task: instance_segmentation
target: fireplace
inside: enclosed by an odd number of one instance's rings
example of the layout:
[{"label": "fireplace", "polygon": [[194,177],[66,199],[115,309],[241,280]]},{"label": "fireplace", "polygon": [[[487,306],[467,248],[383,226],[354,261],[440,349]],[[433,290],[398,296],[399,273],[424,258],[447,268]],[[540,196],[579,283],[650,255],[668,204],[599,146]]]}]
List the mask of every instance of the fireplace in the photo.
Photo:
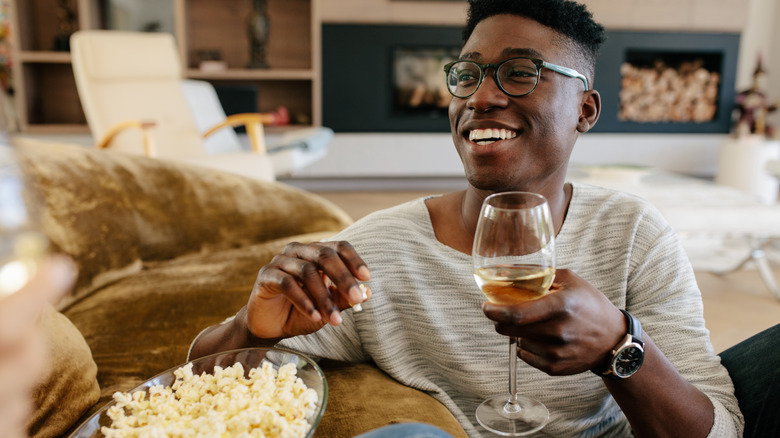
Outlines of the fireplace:
[{"label": "fireplace", "polygon": [[739,40],[739,34],[719,33],[689,33],[612,31],[607,33],[607,40],[602,48],[597,64],[594,88],[600,92],[602,99],[602,114],[592,132],[708,133],[728,133],[731,128],[731,115],[733,108]]},{"label": "fireplace", "polygon": [[[445,88],[442,66],[457,56],[461,42],[461,27],[325,24],[323,28],[323,124],[339,132],[450,132],[446,107],[450,98]],[[595,87],[602,95],[602,114],[593,132],[726,133],[730,131],[739,40],[739,34],[710,33],[631,32],[610,31],[597,63]]]}]

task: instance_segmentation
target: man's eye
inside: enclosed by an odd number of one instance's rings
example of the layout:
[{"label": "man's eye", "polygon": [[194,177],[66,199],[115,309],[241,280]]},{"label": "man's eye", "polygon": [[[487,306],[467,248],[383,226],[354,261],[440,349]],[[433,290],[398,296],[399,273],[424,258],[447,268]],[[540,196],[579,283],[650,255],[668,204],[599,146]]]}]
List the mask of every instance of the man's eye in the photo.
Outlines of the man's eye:
[{"label": "man's eye", "polygon": [[527,69],[516,69],[508,71],[505,75],[505,77],[510,78],[527,78],[536,76],[536,71]]},{"label": "man's eye", "polygon": [[457,77],[459,82],[467,82],[475,80],[479,77],[473,71],[465,70],[464,71],[460,71],[457,73]]},{"label": "man's eye", "polygon": [[502,82],[507,83],[513,83],[525,85],[534,82],[536,79],[536,69],[518,68],[520,69],[513,69],[503,72],[502,77]]}]

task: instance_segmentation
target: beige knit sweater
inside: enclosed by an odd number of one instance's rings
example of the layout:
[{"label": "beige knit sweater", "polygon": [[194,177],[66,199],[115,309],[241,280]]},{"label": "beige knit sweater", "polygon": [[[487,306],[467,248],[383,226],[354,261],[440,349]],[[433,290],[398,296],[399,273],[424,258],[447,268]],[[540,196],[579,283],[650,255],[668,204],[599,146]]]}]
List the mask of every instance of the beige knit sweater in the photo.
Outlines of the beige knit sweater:
[{"label": "beige knit sweater", "polygon": [[[431,393],[453,412],[471,437],[490,436],[475,420],[474,412],[478,404],[488,396],[508,391],[508,340],[496,332],[479,307],[485,299],[473,280],[471,257],[437,242],[423,198],[367,216],[333,238],[351,242],[372,270],[372,298],[364,304],[362,313],[344,312],[344,323],[337,327],[329,326],[309,336],[284,340],[283,345],[317,356],[349,361],[372,361],[400,382]],[[633,195],[575,183],[569,211],[556,241],[557,267],[570,269],[599,289],[619,308],[625,308],[640,320],[644,329],[674,365],[692,383],[709,396],[715,407],[715,422],[710,437],[741,437],[742,419],[729,375],[713,351],[703,317],[701,296],[690,265],[673,230],[654,207]],[[550,409],[551,421],[537,436],[597,436],[616,437],[631,436],[630,425],[598,376],[588,373],[554,378],[520,361],[518,367],[518,392],[541,400]]]}]

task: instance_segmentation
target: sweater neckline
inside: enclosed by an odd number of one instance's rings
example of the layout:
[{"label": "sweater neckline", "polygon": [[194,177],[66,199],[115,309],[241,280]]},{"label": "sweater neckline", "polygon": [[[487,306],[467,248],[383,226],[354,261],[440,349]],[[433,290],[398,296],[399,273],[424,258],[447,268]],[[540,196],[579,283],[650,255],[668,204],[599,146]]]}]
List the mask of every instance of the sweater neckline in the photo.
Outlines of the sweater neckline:
[{"label": "sweater neckline", "polygon": [[[437,239],[434,231],[430,214],[425,201],[429,199],[442,196],[443,195],[430,195],[418,198],[414,202],[416,208],[422,209],[423,215],[425,221],[424,226],[425,231],[429,238],[433,240],[444,251],[448,251],[452,254],[460,255],[461,257],[470,259],[471,256],[446,245],[442,243]],[[566,241],[570,226],[568,225],[571,221],[567,219],[576,208],[579,203],[580,195],[578,184],[574,182],[570,182],[572,189],[572,195],[566,216],[559,232],[555,239],[556,243],[556,247],[560,245],[560,242]]]}]

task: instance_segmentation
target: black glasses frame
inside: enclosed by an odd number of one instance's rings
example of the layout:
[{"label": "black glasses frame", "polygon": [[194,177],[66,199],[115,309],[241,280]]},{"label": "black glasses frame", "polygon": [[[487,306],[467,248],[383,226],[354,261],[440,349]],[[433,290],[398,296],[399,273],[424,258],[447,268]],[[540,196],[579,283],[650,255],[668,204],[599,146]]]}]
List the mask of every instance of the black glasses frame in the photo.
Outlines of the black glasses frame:
[{"label": "black glasses frame", "polygon": [[[479,88],[484,80],[487,68],[493,68],[493,78],[501,91],[510,96],[515,97],[525,96],[533,92],[538,85],[542,67],[553,71],[568,77],[579,79],[583,82],[586,91],[590,90],[587,78],[575,70],[570,68],[550,63],[539,59],[521,56],[506,59],[496,64],[481,64],[472,60],[466,59],[458,59],[444,65],[445,81],[448,79],[452,66],[460,62],[469,62],[477,65],[480,71],[480,77],[476,86],[472,92],[464,96],[457,96],[447,84],[448,91],[455,97],[462,98],[467,98],[474,94]],[[528,92],[520,94],[512,94],[505,89],[500,81],[497,73],[500,67],[507,62],[512,61],[518,59],[526,59],[531,61],[536,67],[536,77],[534,85]]]}]

